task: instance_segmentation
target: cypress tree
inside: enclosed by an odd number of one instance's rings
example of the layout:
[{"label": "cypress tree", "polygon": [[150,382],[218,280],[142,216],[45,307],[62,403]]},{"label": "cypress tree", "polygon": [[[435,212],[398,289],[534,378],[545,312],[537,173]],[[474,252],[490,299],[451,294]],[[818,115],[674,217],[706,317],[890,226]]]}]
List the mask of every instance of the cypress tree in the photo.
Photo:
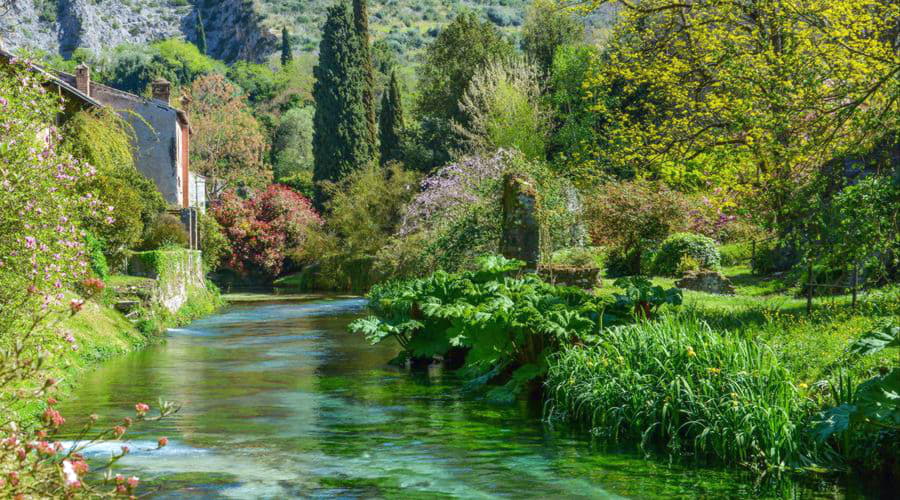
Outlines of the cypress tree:
[{"label": "cypress tree", "polygon": [[401,135],[404,128],[404,121],[401,97],[399,85],[396,75],[396,71],[392,71],[388,90],[382,95],[381,112],[379,119],[381,158],[382,164],[401,159],[400,151]]},{"label": "cypress tree", "polygon": [[365,60],[364,69],[365,72],[366,86],[365,102],[369,129],[373,143],[377,140],[377,128],[375,104],[375,81],[374,68],[369,41],[368,24],[368,12],[366,0],[353,0],[354,14],[354,26],[360,41]]},{"label": "cypress tree", "polygon": [[195,26],[197,37],[197,46],[200,52],[205,55],[207,54],[207,44],[204,26],[200,11],[197,9],[196,16],[196,26]]},{"label": "cypress tree", "polygon": [[[365,93],[364,55],[355,30],[351,11],[345,1],[329,8],[320,45],[319,63],[314,69],[315,82],[313,92],[316,108],[314,118],[313,151],[315,163],[313,180],[319,185],[323,181],[338,181],[350,172],[371,162],[376,154],[375,146],[368,129]],[[319,207],[325,199],[320,189],[316,196]]]},{"label": "cypress tree", "polygon": [[288,64],[293,60],[293,52],[287,28],[283,26],[282,35],[281,60],[282,67]]}]

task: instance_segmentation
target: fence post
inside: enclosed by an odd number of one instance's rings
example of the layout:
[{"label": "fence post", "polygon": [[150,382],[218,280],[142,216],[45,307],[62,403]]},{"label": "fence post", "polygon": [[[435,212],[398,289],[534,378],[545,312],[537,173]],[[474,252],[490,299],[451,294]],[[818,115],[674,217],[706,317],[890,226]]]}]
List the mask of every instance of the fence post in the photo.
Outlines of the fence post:
[{"label": "fence post", "polygon": [[807,303],[806,307],[808,316],[812,314],[812,306],[814,285],[813,276],[813,260],[809,258],[807,272],[808,272],[807,287]]}]

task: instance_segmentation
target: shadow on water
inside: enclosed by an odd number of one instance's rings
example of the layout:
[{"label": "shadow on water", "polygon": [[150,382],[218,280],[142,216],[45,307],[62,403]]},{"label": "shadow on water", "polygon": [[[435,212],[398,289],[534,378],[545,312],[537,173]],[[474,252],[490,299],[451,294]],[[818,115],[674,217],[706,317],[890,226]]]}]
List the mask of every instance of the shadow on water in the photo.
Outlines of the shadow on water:
[{"label": "shadow on water", "polygon": [[[492,405],[464,392],[452,375],[409,374],[386,365],[397,352],[393,345],[368,346],[361,337],[347,333],[346,324],[363,313],[363,299],[325,299],[298,303],[261,301],[235,305],[218,315],[170,332],[167,343],[108,362],[86,376],[75,396],[63,409],[67,415],[101,414],[106,424],[132,414],[135,401],[154,402],[159,397],[184,404],[184,409],[172,418],[138,429],[132,437],[133,453],[120,462],[120,472],[137,475],[155,487],[156,498],[291,498],[295,497],[394,498],[608,498],[814,496],[831,493],[854,494],[831,484],[817,485],[782,480],[775,489],[759,489],[750,477],[739,473],[666,463],[627,452],[600,450],[582,433],[542,424],[539,410],[523,404],[506,407]],[[107,443],[91,451],[94,456],[105,456],[120,443]],[[168,436],[171,445],[160,451],[150,451],[159,436]],[[72,421],[71,430],[84,422]]]}]

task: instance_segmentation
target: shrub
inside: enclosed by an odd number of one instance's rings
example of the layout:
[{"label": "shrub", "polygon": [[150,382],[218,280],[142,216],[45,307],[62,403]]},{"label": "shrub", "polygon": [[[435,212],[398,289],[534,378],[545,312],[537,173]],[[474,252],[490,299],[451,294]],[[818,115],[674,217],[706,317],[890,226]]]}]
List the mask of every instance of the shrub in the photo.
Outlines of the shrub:
[{"label": "shrub", "polygon": [[802,424],[807,414],[804,401],[793,386],[788,371],[781,366],[772,350],[761,344],[717,332],[698,319],[666,315],[658,321],[610,328],[602,332],[597,343],[566,348],[551,359],[547,385],[549,389],[549,411],[552,416],[564,417],[590,427],[593,434],[614,441],[633,439],[646,449],[658,446],[673,454],[685,454],[763,469],[782,465],[801,464],[815,448]]},{"label": "shrub", "polygon": [[365,166],[351,173],[338,184],[333,184],[326,188],[330,201],[325,205],[328,216],[325,228],[330,237],[316,242],[317,250],[307,249],[305,259],[320,263],[320,273],[329,275],[328,280],[342,289],[365,290],[377,279],[372,270],[377,255],[395,233],[403,218],[406,205],[414,195],[419,181],[419,174],[403,169],[398,163],[393,163],[384,168],[374,165]]},{"label": "shrub", "polygon": [[568,267],[583,268],[604,268],[605,255],[601,249],[594,247],[573,247],[564,249],[554,252],[550,258],[550,264]]},{"label": "shrub", "polygon": [[643,181],[629,181],[604,184],[585,198],[585,218],[594,245],[607,246],[613,249],[608,267],[622,265],[622,275],[637,275],[642,273],[642,254],[660,243],[672,232],[683,228],[686,224],[686,203],[682,196],[666,187]]},{"label": "shrub", "polygon": [[205,213],[201,213],[198,218],[199,234],[204,266],[206,270],[211,271],[217,270],[222,261],[229,252],[229,242],[221,226],[212,215]]},{"label": "shrub", "polygon": [[770,241],[765,243],[757,244],[756,252],[751,261],[751,268],[754,273],[758,275],[767,275],[772,273],[788,271],[801,260],[797,250],[787,243]]},{"label": "shrub", "polygon": [[212,213],[223,229],[230,243],[231,251],[227,264],[232,270],[244,273],[254,271],[273,278],[278,276],[284,268],[287,250],[303,247],[309,234],[321,228],[322,220],[314,210],[308,199],[283,185],[271,185],[251,199],[241,199],[234,190],[226,191]]},{"label": "shrub", "polygon": [[85,232],[85,248],[89,260],[89,264],[92,271],[96,276],[104,280],[108,278],[109,274],[109,267],[105,256],[103,252],[103,242],[89,232]]},{"label": "shrub", "polygon": [[659,275],[668,276],[678,276],[679,266],[686,256],[696,260],[701,269],[717,269],[720,264],[720,255],[715,241],[708,237],[689,233],[677,233],[668,237],[663,243],[653,261],[653,272]]},{"label": "shrub", "polygon": [[141,250],[154,250],[169,246],[175,246],[187,248],[190,242],[189,236],[179,218],[169,214],[161,214],[149,227],[145,235],[141,246]]},{"label": "shrub", "polygon": [[728,267],[743,264],[749,263],[752,257],[753,253],[752,243],[748,242],[739,242],[722,245],[719,247],[719,251],[721,260],[721,265]]}]

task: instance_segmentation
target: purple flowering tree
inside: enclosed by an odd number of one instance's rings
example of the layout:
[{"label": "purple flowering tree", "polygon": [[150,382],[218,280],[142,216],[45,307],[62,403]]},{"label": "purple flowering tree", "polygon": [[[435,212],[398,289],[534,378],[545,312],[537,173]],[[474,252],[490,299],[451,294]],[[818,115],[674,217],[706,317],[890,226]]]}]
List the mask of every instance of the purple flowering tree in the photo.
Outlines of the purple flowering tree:
[{"label": "purple flowering tree", "polygon": [[425,229],[430,229],[454,223],[464,214],[466,209],[474,205],[481,205],[487,200],[497,198],[504,173],[511,167],[514,154],[503,149],[491,156],[471,156],[441,168],[422,181],[420,192],[409,205],[399,232],[403,236]]}]

